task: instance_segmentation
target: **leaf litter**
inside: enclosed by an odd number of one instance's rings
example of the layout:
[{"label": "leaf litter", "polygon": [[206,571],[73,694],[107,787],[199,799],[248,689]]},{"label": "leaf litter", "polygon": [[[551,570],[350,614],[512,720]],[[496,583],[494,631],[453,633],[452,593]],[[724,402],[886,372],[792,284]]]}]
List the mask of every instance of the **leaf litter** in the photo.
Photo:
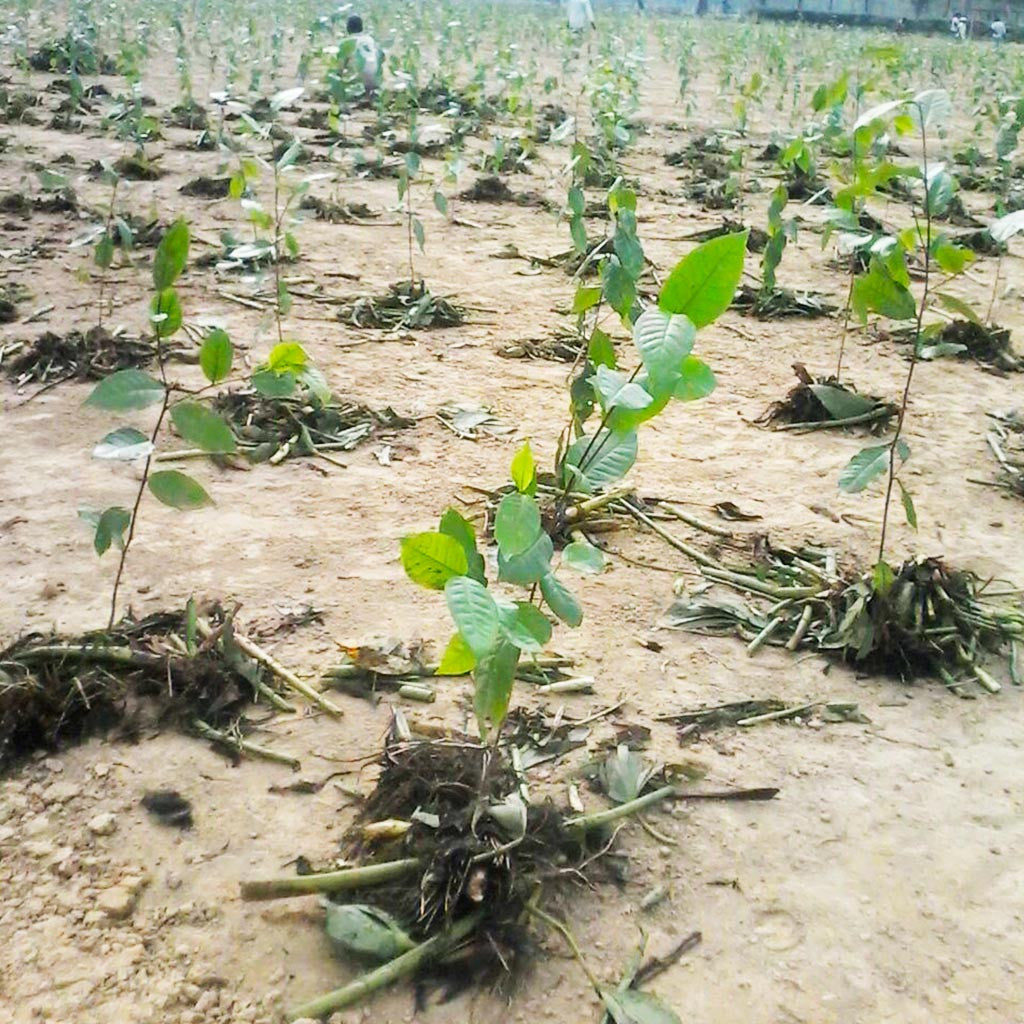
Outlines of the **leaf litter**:
[{"label": "leaf litter", "polygon": [[353,296],[339,309],[338,318],[354,327],[382,329],[392,331],[433,329],[459,326],[466,321],[466,310],[449,299],[432,294],[425,282],[401,281],[390,286],[387,292],[377,296],[365,295]]}]

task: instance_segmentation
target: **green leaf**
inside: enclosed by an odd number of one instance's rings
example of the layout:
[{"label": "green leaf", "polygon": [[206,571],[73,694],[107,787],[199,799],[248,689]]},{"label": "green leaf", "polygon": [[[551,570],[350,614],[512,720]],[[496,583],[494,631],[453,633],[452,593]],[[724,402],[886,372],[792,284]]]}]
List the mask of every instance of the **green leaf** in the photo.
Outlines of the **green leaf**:
[{"label": "green leaf", "polygon": [[518,491],[523,494],[532,495],[536,494],[537,486],[537,477],[536,466],[528,439],[513,458],[510,467],[510,476]]},{"label": "green leaf", "polygon": [[646,762],[640,755],[631,751],[627,744],[620,744],[600,765],[598,778],[605,793],[614,804],[624,804],[639,797],[648,783],[658,770],[658,765]]},{"label": "green leaf", "polygon": [[462,547],[466,555],[467,565],[466,575],[482,583],[486,583],[486,579],[484,559],[477,549],[476,535],[472,524],[467,520],[454,508],[449,508],[442,514],[439,526],[439,532],[456,540]]},{"label": "green leaf", "polygon": [[809,386],[809,390],[822,404],[832,419],[844,419],[861,415],[869,412],[875,408],[875,400],[845,389],[826,385],[815,384]]},{"label": "green leaf", "polygon": [[599,328],[595,328],[588,343],[587,358],[595,367],[604,365],[611,369],[615,369],[617,362],[614,344],[610,336]]},{"label": "green leaf", "polygon": [[616,216],[616,227],[613,239],[613,246],[616,254],[624,270],[635,281],[639,278],[645,268],[645,259],[643,250],[636,233],[636,217],[633,211],[626,209],[621,209]]},{"label": "green leaf", "polygon": [[389,961],[414,947],[415,943],[394,918],[385,912],[369,905],[341,904],[326,900],[326,912],[325,927],[327,935],[336,951],[381,962]]},{"label": "green leaf", "polygon": [[513,492],[504,496],[499,504],[495,515],[494,536],[502,555],[508,558],[524,553],[534,544],[542,531],[540,512],[536,502],[531,496],[517,492]]},{"label": "green leaf", "polygon": [[455,633],[449,641],[435,674],[439,676],[456,676],[468,674],[475,668],[478,661],[459,633]]},{"label": "green leaf", "polygon": [[633,340],[649,375],[655,380],[679,373],[683,361],[692,351],[697,329],[685,315],[668,313],[661,309],[649,308],[642,313],[633,326]]},{"label": "green leaf", "polygon": [[951,175],[945,170],[940,170],[930,175],[926,188],[926,199],[931,216],[941,216],[947,210],[955,192],[955,182]]},{"label": "green leaf", "polygon": [[564,622],[571,627],[575,628],[581,624],[583,617],[583,612],[576,598],[566,586],[549,572],[540,579],[540,589],[545,600],[554,613]]},{"label": "green leaf", "polygon": [[291,372],[277,373],[268,369],[254,371],[250,379],[252,385],[262,396],[270,398],[281,398],[290,396],[296,390],[297,376]]},{"label": "green leaf", "polygon": [[98,556],[103,556],[113,543],[118,549],[124,549],[124,535],[131,523],[131,514],[127,509],[120,507],[110,507],[100,513],[85,509],[79,510],[79,517],[94,527],[93,547]]},{"label": "green leaf", "polygon": [[591,383],[603,409],[607,411],[616,408],[635,410],[644,409],[652,403],[652,396],[638,384],[628,380],[625,374],[599,365],[595,374],[591,379]]},{"label": "green leaf", "polygon": [[603,292],[600,287],[592,287],[582,286],[577,289],[574,297],[571,309],[571,313],[575,315],[580,315],[598,304],[601,300]]},{"label": "green leaf", "polygon": [[499,640],[500,626],[498,607],[493,597],[485,586],[466,576],[454,576],[447,581],[444,588],[447,604],[458,631],[474,655],[481,661],[494,652]]},{"label": "green leaf", "polygon": [[690,355],[684,361],[672,393],[675,398],[684,401],[698,400],[708,396],[715,390],[717,383],[713,372],[710,367],[696,356]]},{"label": "green leaf", "polygon": [[233,347],[228,335],[224,330],[216,328],[205,339],[200,349],[199,358],[199,364],[207,380],[212,384],[216,384],[227,378],[231,370],[233,361]]},{"label": "green leaf", "polygon": [[571,542],[564,548],[562,554],[562,564],[583,573],[598,574],[602,572],[605,566],[605,560],[603,552],[594,545],[584,539]]},{"label": "green leaf", "polygon": [[499,614],[503,638],[521,650],[531,652],[539,652],[550,639],[552,632],[551,622],[537,607],[527,602],[499,605]]},{"label": "green leaf", "polygon": [[953,107],[949,93],[946,89],[933,88],[920,91],[909,103],[909,110],[919,132],[925,130],[934,124],[940,124],[946,122],[952,114]]},{"label": "green leaf", "polygon": [[107,269],[112,265],[115,249],[113,240],[108,233],[104,234],[94,248],[94,261],[97,266],[103,269]]},{"label": "green leaf", "polygon": [[495,730],[500,727],[507,713],[520,655],[519,649],[512,644],[504,641],[499,641],[495,649],[479,660],[474,671],[474,707],[482,736],[486,736],[488,721]]},{"label": "green leaf", "polygon": [[504,556],[499,548],[498,557],[499,581],[526,586],[538,582],[549,569],[554,550],[550,536],[542,530],[532,545],[521,554],[509,557]]},{"label": "green leaf", "polygon": [[93,449],[93,456],[102,459],[124,461],[130,461],[148,456],[153,450],[153,444],[147,436],[137,429],[130,427],[121,427],[109,433]]},{"label": "green leaf", "polygon": [[281,342],[272,349],[267,360],[267,368],[278,374],[288,372],[296,374],[301,373],[306,367],[308,363],[308,356],[302,345],[296,342]]},{"label": "green leaf", "polygon": [[897,483],[899,487],[906,520],[913,530],[918,531],[918,520],[912,496],[901,480],[897,477]]},{"label": "green leaf", "polygon": [[570,236],[576,251],[582,255],[586,253],[588,242],[585,224],[581,216],[574,214],[570,220]]},{"label": "green leaf", "polygon": [[183,318],[183,312],[176,291],[171,287],[154,295],[150,303],[149,312],[149,318],[156,334],[160,338],[166,338],[172,336],[181,326]]},{"label": "green leaf", "polygon": [[627,319],[636,299],[636,287],[634,279],[622,265],[617,257],[611,257],[603,261],[601,270],[604,294],[609,304],[620,316],[623,320]]},{"label": "green leaf", "polygon": [[951,311],[957,313],[973,323],[978,325],[982,325],[982,321],[976,310],[968,303],[954,296],[944,293],[935,293],[935,297],[942,306]]},{"label": "green leaf", "polygon": [[127,369],[118,371],[103,379],[93,390],[85,402],[86,405],[111,411],[125,411],[142,409],[163,400],[165,392],[163,384],[138,369]]},{"label": "green leaf", "polygon": [[435,190],[433,197],[434,206],[441,215],[447,217],[448,213],[448,202],[443,193],[438,190]]},{"label": "green leaf", "polygon": [[940,268],[948,275],[957,275],[963,272],[968,263],[973,262],[974,254],[970,249],[947,242],[945,242],[935,247],[933,255]]},{"label": "green leaf", "polygon": [[300,142],[296,138],[289,146],[278,160],[276,165],[278,172],[283,171],[294,165],[302,152],[302,147]]},{"label": "green leaf", "polygon": [[680,1017],[651,994],[631,988],[613,990],[603,990],[601,994],[608,1014],[616,1024],[681,1024]]},{"label": "green leaf", "polygon": [[322,371],[310,363],[297,375],[297,382],[302,384],[307,389],[323,404],[329,403],[332,397],[331,390]]},{"label": "green leaf", "polygon": [[715,321],[731,304],[742,273],[746,249],[747,231],[721,236],[704,243],[691,252],[674,268],[661,290],[657,304],[665,312],[687,316],[696,329]]},{"label": "green leaf", "polygon": [[401,540],[401,561],[406,574],[413,582],[431,589],[442,590],[451,579],[465,575],[469,569],[467,556],[463,545],[449,534],[440,532],[425,532],[405,537]]},{"label": "green leaf", "polygon": [[889,593],[895,581],[895,575],[890,565],[885,560],[880,560],[874,567],[872,575],[872,586],[875,592],[879,593],[883,597]]},{"label": "green leaf", "polygon": [[412,226],[415,239],[418,247],[422,254],[425,250],[425,236],[423,224],[418,218],[413,218]]},{"label": "green leaf", "polygon": [[565,464],[571,476],[581,488],[590,491],[623,478],[635,462],[637,455],[637,436],[635,431],[621,432],[603,430],[597,435],[584,435],[577,439],[566,453]]},{"label": "green leaf", "polygon": [[856,454],[843,469],[839,477],[839,489],[847,493],[854,493],[862,491],[875,479],[888,471],[891,444],[866,447]]},{"label": "green leaf", "polygon": [[292,308],[293,302],[292,298],[287,286],[286,282],[282,280],[278,285],[277,296],[278,311],[282,317],[287,315]]},{"label": "green leaf", "polygon": [[205,490],[196,480],[176,470],[153,473],[148,480],[148,486],[151,492],[161,503],[180,510],[188,510],[214,504],[212,500]]},{"label": "green leaf", "polygon": [[223,454],[236,452],[236,441],[230,425],[221,417],[199,403],[190,401],[180,401],[171,408],[171,420],[182,438],[209,453]]},{"label": "green leaf", "polygon": [[916,304],[913,296],[907,287],[895,280],[889,269],[876,257],[872,257],[869,273],[856,278],[852,291],[851,306],[863,323],[867,321],[867,312],[876,312],[895,320],[910,320],[916,315]]},{"label": "green leaf", "polygon": [[154,287],[157,292],[163,292],[171,288],[183,270],[187,262],[189,245],[189,229],[184,219],[178,219],[165,233],[156,251],[152,270]]}]

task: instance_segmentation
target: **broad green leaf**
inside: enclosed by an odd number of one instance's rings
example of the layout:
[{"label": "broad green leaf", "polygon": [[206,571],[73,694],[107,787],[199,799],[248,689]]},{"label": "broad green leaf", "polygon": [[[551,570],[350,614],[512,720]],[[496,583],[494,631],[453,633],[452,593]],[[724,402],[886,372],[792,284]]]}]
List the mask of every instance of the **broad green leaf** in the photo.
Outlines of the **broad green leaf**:
[{"label": "broad green leaf", "polygon": [[102,459],[125,461],[130,461],[148,456],[153,450],[154,446],[148,437],[140,431],[131,427],[123,427],[110,432],[93,448],[93,456]]},{"label": "broad green leaf", "polygon": [[541,592],[545,600],[556,616],[572,628],[579,627],[583,619],[583,612],[577,600],[570,590],[550,572],[541,578],[540,583]]},{"label": "broad green leaf", "polygon": [[692,350],[696,334],[696,328],[685,315],[667,313],[663,310],[651,307],[643,312],[633,326],[633,340],[649,375],[655,379],[678,373],[684,360]]},{"label": "broad green leaf", "polygon": [[585,195],[582,189],[577,186],[573,186],[568,190],[567,203],[570,212],[577,216],[582,217],[585,209]]},{"label": "broad green leaf", "polygon": [[249,379],[252,385],[262,396],[270,398],[281,398],[290,396],[295,390],[297,385],[296,374],[289,372],[277,373],[270,369],[256,370]]},{"label": "broad green leaf", "polygon": [[458,631],[469,648],[480,662],[493,652],[498,643],[500,624],[497,604],[486,587],[466,576],[454,576],[447,581],[444,588],[447,604]]},{"label": "broad green leaf", "polygon": [[425,250],[425,234],[422,222],[417,218],[413,218],[412,224],[414,236],[418,247],[422,254]]},{"label": "broad green leaf", "polygon": [[882,560],[875,565],[872,575],[872,585],[875,592],[879,593],[883,597],[889,593],[895,581],[895,575],[890,565],[886,561]]},{"label": "broad green leaf", "polygon": [[180,510],[190,510],[213,504],[212,500],[203,487],[196,480],[185,474],[175,470],[153,473],[148,480],[148,486],[151,492],[161,503]]},{"label": "broad green leaf", "polygon": [[438,190],[435,190],[433,197],[434,206],[441,215],[447,217],[448,213],[448,202],[443,193]]},{"label": "broad green leaf", "polygon": [[319,368],[311,364],[307,364],[305,368],[297,375],[297,381],[310,391],[323,405],[330,402],[332,397],[331,390],[323,373]]},{"label": "broad green leaf", "polygon": [[635,382],[629,381],[624,373],[609,369],[604,366],[598,366],[595,374],[591,379],[591,383],[603,409],[607,411],[616,408],[635,410],[643,409],[650,405],[652,400],[651,395]]},{"label": "broad green leaf", "polygon": [[628,275],[635,281],[639,278],[645,268],[645,259],[643,250],[636,234],[636,217],[633,211],[626,209],[620,211],[616,217],[616,227],[613,239],[613,246],[620,263]]},{"label": "broad green leaf", "polygon": [[465,550],[458,540],[446,533],[436,532],[424,532],[405,537],[401,541],[401,562],[408,577],[414,582],[431,589],[442,590],[451,579],[465,575],[469,567]]},{"label": "broad green leaf", "polygon": [[684,401],[698,400],[708,396],[714,391],[717,384],[714,374],[710,367],[696,356],[690,355],[684,360],[672,393],[675,398]]},{"label": "broad green leaf", "polygon": [[181,326],[183,319],[183,312],[176,291],[171,287],[154,295],[150,303],[149,312],[149,318],[156,334],[160,338],[166,338],[172,336]]},{"label": "broad green leaf", "polygon": [[853,130],[855,131],[876,121],[882,120],[895,111],[903,107],[906,101],[902,100],[893,100],[882,103],[870,108],[860,115],[854,123]]},{"label": "broad green leaf", "polygon": [[585,490],[592,490],[622,479],[636,461],[638,447],[636,431],[620,432],[602,430],[598,435],[584,435],[577,439],[566,453],[565,466],[575,484]]},{"label": "broad green leaf", "polygon": [[224,454],[236,452],[236,440],[229,424],[223,418],[197,402],[181,401],[171,407],[171,420],[183,439],[207,452],[214,454]]},{"label": "broad green leaf", "polygon": [[602,997],[607,1012],[615,1024],[682,1024],[677,1014],[649,993],[630,988],[613,990],[602,990]]},{"label": "broad green leaf", "polygon": [[199,364],[207,380],[212,384],[216,384],[227,378],[231,370],[233,359],[233,348],[229,336],[224,330],[216,328],[205,339],[200,349],[199,356]]},{"label": "broad green leaf", "polygon": [[451,638],[444,652],[440,663],[434,675],[441,676],[455,676],[467,674],[473,670],[477,663],[476,657],[466,644],[460,633],[456,633]]},{"label": "broad green leaf", "polygon": [[522,554],[533,546],[542,530],[540,512],[534,497],[516,491],[505,495],[500,502],[495,515],[494,536],[502,555],[507,559]]},{"label": "broad green leaf", "polygon": [[601,266],[602,282],[605,297],[611,307],[623,320],[627,319],[636,299],[636,287],[634,279],[622,265],[617,257],[611,257],[603,261]]},{"label": "broad green leaf", "polygon": [[439,532],[456,540],[462,547],[466,555],[467,565],[466,574],[482,583],[486,583],[485,566],[483,557],[478,551],[475,532],[471,523],[467,520],[454,508],[448,508],[442,515],[439,526]]},{"label": "broad green leaf", "polygon": [[858,416],[872,411],[875,407],[875,400],[841,388],[826,385],[816,384],[809,386],[809,390],[822,404],[832,419],[839,420]]},{"label": "broad green leaf", "polygon": [[157,248],[152,269],[154,287],[157,292],[163,292],[171,288],[183,270],[187,262],[189,245],[189,229],[184,219],[179,219],[167,230]]},{"label": "broad green leaf", "polygon": [[298,374],[306,368],[308,361],[308,356],[302,345],[296,342],[281,342],[272,349],[267,360],[267,367],[278,374],[288,372]]},{"label": "broad green leaf", "polygon": [[602,572],[605,566],[605,560],[603,552],[594,545],[584,539],[571,542],[564,548],[562,554],[562,564],[583,573],[598,574]]},{"label": "broad green leaf", "polygon": [[895,320],[910,320],[916,315],[916,304],[913,296],[907,287],[895,280],[887,267],[873,256],[869,272],[856,278],[852,291],[851,306],[862,322],[866,322],[868,312],[876,312]]},{"label": "broad green leaf", "polygon": [[94,248],[94,261],[97,266],[103,269],[108,269],[112,264],[115,251],[114,242],[108,233],[105,232]]},{"label": "broad green leaf", "polygon": [[925,131],[934,125],[945,123],[951,115],[953,108],[951,99],[947,90],[936,88],[920,91],[909,103],[909,112],[914,121],[918,131]]},{"label": "broad green leaf", "polygon": [[511,478],[518,491],[523,494],[534,495],[537,489],[537,477],[536,466],[528,439],[513,458],[510,467]]},{"label": "broad green leaf", "polygon": [[502,634],[505,639],[521,650],[531,652],[539,652],[550,639],[552,631],[551,622],[537,607],[527,602],[518,602],[499,605],[499,615]]},{"label": "broad green leaf", "polygon": [[639,797],[648,783],[658,770],[658,765],[647,762],[638,754],[631,751],[627,744],[619,744],[614,751],[601,763],[598,774],[599,780],[606,795],[616,804],[627,803]]},{"label": "broad green leaf", "polygon": [[907,523],[916,531],[918,527],[917,515],[912,496],[901,480],[897,477],[897,483],[899,487],[903,506]]},{"label": "broad green leaf", "polygon": [[519,649],[507,641],[498,641],[496,648],[479,660],[474,673],[474,707],[482,736],[487,736],[487,722],[495,729],[500,727],[507,713],[520,655]]},{"label": "broad green leaf", "polygon": [[962,273],[968,263],[972,262],[975,258],[973,252],[967,248],[945,242],[935,247],[933,254],[935,260],[939,266],[946,274],[955,275]]},{"label": "broad green leaf", "polygon": [[951,311],[957,313],[973,323],[981,325],[982,321],[976,310],[968,303],[960,299],[945,293],[935,293],[935,298],[942,306]]},{"label": "broad green leaf", "polygon": [[125,411],[142,409],[163,400],[165,393],[164,385],[150,376],[137,369],[125,369],[116,372],[105,378],[96,386],[86,400],[84,404],[111,411]]},{"label": "broad green leaf", "polygon": [[296,139],[289,146],[278,160],[276,165],[279,172],[287,169],[295,164],[302,152],[302,144]]},{"label": "broad green leaf", "polygon": [[499,581],[525,586],[538,582],[549,570],[554,551],[553,544],[549,535],[542,530],[529,549],[518,555],[506,558],[499,549],[498,558]]},{"label": "broad green leaf", "polygon": [[926,191],[926,199],[931,216],[941,216],[947,210],[955,192],[955,183],[951,175],[942,168],[929,176]]},{"label": "broad green leaf", "polygon": [[657,304],[665,312],[686,315],[696,329],[715,321],[731,304],[742,273],[748,232],[744,232],[721,236],[704,243],[691,252],[674,268],[661,290]]},{"label": "broad green leaf", "polygon": [[1004,243],[1024,229],[1024,210],[1017,210],[1002,217],[993,222],[988,228],[988,234],[997,242]]},{"label": "broad green leaf", "polygon": [[907,442],[901,438],[895,442],[895,449],[898,456],[902,462],[906,462],[910,458],[911,452],[910,448]]},{"label": "broad green leaf", "polygon": [[598,304],[601,300],[603,292],[600,287],[581,286],[577,290],[574,297],[571,309],[571,313],[575,315],[580,315]]},{"label": "broad green leaf", "polygon": [[611,369],[615,369],[617,363],[614,345],[610,336],[599,328],[595,328],[588,343],[587,358],[595,367],[604,365]]},{"label": "broad green leaf", "polygon": [[843,469],[839,477],[839,488],[846,493],[855,493],[863,490],[875,479],[888,471],[891,444],[866,447],[856,454]]},{"label": "broad green leaf", "polygon": [[78,516],[94,528],[93,546],[98,556],[103,556],[113,543],[119,550],[124,548],[124,535],[131,523],[131,514],[127,509],[120,507],[111,507],[99,513],[91,510],[79,510]]},{"label": "broad green leaf", "polygon": [[326,901],[325,931],[337,952],[368,958],[380,962],[389,961],[412,948],[416,944],[389,914],[373,906],[354,904],[342,904]]}]

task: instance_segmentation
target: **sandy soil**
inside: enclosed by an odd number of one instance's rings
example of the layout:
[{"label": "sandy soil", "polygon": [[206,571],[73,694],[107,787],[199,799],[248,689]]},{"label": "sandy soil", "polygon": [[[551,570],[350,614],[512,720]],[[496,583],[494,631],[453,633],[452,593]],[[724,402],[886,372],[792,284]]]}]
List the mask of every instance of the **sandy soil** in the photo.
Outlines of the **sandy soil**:
[{"label": "sandy soil", "polygon": [[[565,698],[566,713],[580,717],[621,698],[623,709],[593,727],[593,747],[625,720],[652,725],[651,758],[698,757],[712,785],[780,786],[773,804],[686,804],[655,819],[669,846],[632,827],[622,833],[633,875],[622,890],[580,891],[563,909],[603,977],[614,979],[645,929],[652,953],[697,928],[704,942],[653,986],[684,1020],[720,1024],[1004,1022],[1019,1018],[1024,997],[1024,872],[1016,855],[1024,843],[1024,705],[1017,690],[967,703],[930,684],[909,687],[769,650],[749,660],[739,642],[659,631],[660,653],[640,645],[671,600],[675,576],[695,578],[693,566],[652,537],[626,530],[609,538],[612,548],[667,572],[616,559],[605,575],[578,583],[588,617],[579,632],[560,632],[557,645],[597,679],[595,696]],[[303,779],[353,769],[315,795],[275,795],[269,787],[293,781],[286,767],[250,762],[234,767],[198,741],[162,734],[133,746],[98,741],[39,760],[0,784],[0,1018],[66,1024],[278,1021],[281,1009],[343,982],[349,969],[330,957],[315,899],[247,906],[236,897],[239,879],[282,872],[296,855],[328,859],[353,815],[352,791],[367,791],[374,775],[349,763],[380,748],[390,710],[342,697],[346,716],[339,723],[308,713],[272,720],[259,739],[301,757]],[[186,516],[146,502],[123,597],[137,614],[180,605],[193,593],[241,600],[240,622],[250,629],[308,601],[324,611],[324,623],[286,635],[274,654],[312,679],[348,644],[383,636],[444,640],[448,629],[441,600],[406,583],[396,557],[400,536],[429,526],[466,483],[489,486],[503,480],[514,440],[459,441],[431,415],[446,400],[483,402],[549,460],[564,412],[564,364],[498,358],[497,347],[547,335],[563,321],[572,291],[566,274],[493,257],[508,241],[533,254],[566,249],[567,230],[540,209],[452,203],[460,225],[438,216],[422,193],[428,252],[416,262],[432,287],[475,307],[466,327],[390,339],[340,326],[330,306],[298,298],[287,327],[308,349],[339,394],[420,417],[382,465],[373,443],[345,456],[346,470],[300,460],[244,472],[193,465],[218,505]],[[823,371],[833,362],[840,326],[833,320],[762,323],[731,313],[702,333],[698,348],[719,376],[716,394],[698,406],[675,406],[644,431],[634,480],[642,492],[674,496],[699,512],[724,499],[765,517],[736,533],[834,545],[848,561],[871,559],[880,511],[879,496],[839,497],[835,480],[860,437],[769,434],[749,422],[791,386],[793,360]],[[108,415],[81,407],[88,387],[66,383],[29,402],[7,382],[0,385],[5,438],[0,466],[0,535],[6,571],[0,634],[90,628],[104,621],[114,564],[95,560],[76,508],[130,501],[134,474],[89,460],[90,446],[112,426]],[[920,533],[894,528],[893,551],[943,555],[977,571],[1024,580],[1020,503],[966,479],[991,477],[984,412],[1020,402],[1020,382],[950,361],[921,365],[908,424]],[[2,341],[93,322],[96,285],[84,251],[66,246],[87,225],[39,213],[0,222],[0,275],[34,293],[22,312],[55,303],[39,323],[3,327]],[[640,235],[661,276],[690,247],[684,236],[721,219],[682,198],[684,176],[661,159],[685,141],[671,68],[652,58],[640,111],[649,128],[625,162],[640,179]],[[507,1011],[484,993],[414,1014],[411,993],[397,990],[338,1020],[457,1022],[507,1013],[512,1020],[596,1021],[593,993],[554,941]],[[335,292],[378,289],[403,275],[404,235],[397,218],[386,210],[378,224],[334,226],[311,220],[300,227],[301,261],[290,270]],[[718,733],[685,751],[656,716],[706,703],[753,698],[856,700],[871,724],[779,725]],[[184,199],[176,189],[194,174],[216,172],[219,156],[184,149],[192,133],[168,128],[158,151],[167,175],[126,189],[123,208],[189,217],[201,255],[223,227],[242,227],[237,204]],[[103,192],[84,175],[89,162],[123,147],[92,127],[80,135],[17,126],[0,161],[2,190],[14,190],[32,166],[71,153],[75,189],[98,204]],[[272,344],[267,318],[218,294],[250,285],[190,268],[180,289],[188,317],[217,316],[257,362]],[[892,342],[857,337],[848,360],[860,389],[893,396],[906,364]],[[817,233],[805,230],[779,270],[782,284],[842,292]],[[194,802],[197,827],[186,833],[157,826],[138,805],[143,791],[173,785]],[[115,323],[143,324],[149,265],[114,271]],[[313,187],[382,209],[394,204],[394,183],[342,180]],[[446,683],[435,706],[407,708],[415,721],[461,722],[466,683]],[[545,150],[533,173],[512,183],[560,199],[560,151]],[[961,294],[986,298],[995,261],[978,263]],[[1019,334],[1024,318],[1017,298],[1002,304],[1002,319]],[[657,884],[672,896],[648,913],[638,903]],[[727,120],[710,75],[700,95]],[[1022,281],[1018,253],[1002,262],[1006,280]],[[564,792],[567,765],[540,780]],[[763,221],[764,193],[754,197],[754,223]],[[807,206],[798,211],[813,226],[821,211]]]}]

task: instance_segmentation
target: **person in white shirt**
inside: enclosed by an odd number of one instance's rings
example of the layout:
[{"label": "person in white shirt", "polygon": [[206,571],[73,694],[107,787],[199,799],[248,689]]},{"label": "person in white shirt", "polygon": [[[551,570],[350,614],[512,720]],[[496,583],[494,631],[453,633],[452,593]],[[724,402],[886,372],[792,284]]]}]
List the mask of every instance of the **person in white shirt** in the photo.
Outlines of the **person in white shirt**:
[{"label": "person in white shirt", "polygon": [[573,33],[582,33],[588,26],[591,28],[595,27],[595,20],[590,0],[567,0],[567,12],[569,28]]},{"label": "person in white shirt", "polygon": [[381,57],[380,52],[373,37],[365,32],[361,16],[351,14],[346,23],[346,30],[350,37],[354,36],[354,64],[361,78],[367,96],[374,96],[379,85]]},{"label": "person in white shirt", "polygon": [[991,29],[993,40],[997,43],[1001,42],[1005,39],[1007,32],[1007,28],[1005,23],[1002,19],[997,17],[991,24]]}]

